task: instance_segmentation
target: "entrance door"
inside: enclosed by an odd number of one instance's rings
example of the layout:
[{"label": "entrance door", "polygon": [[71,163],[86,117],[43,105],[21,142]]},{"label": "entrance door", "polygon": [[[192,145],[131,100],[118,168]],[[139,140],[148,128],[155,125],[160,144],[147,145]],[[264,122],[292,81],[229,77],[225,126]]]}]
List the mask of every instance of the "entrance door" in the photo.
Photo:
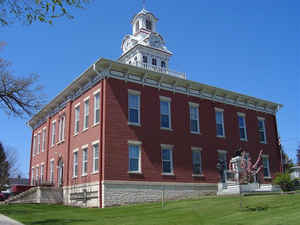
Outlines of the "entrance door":
[{"label": "entrance door", "polygon": [[63,184],[63,166],[64,166],[62,158],[60,158],[58,162],[58,182],[57,182],[59,187],[61,187]]}]

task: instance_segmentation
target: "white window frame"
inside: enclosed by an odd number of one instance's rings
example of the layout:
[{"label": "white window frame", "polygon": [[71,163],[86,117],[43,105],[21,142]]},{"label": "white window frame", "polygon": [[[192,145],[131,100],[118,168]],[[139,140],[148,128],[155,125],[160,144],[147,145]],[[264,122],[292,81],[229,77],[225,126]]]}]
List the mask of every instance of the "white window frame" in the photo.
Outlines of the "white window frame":
[{"label": "white window frame", "polygon": [[[174,171],[173,156],[173,150],[174,146],[173,145],[161,144],[161,155],[162,171],[162,175],[174,175]],[[170,152],[170,162],[171,172],[164,172],[163,169],[163,165],[164,161],[165,161],[167,160],[163,160],[163,150],[169,150]]]},{"label": "white window frame", "polygon": [[[247,131],[246,118],[246,114],[244,113],[239,112],[237,113],[238,117],[238,121],[239,131],[239,136],[240,134],[240,129],[243,129],[245,134],[245,138],[242,138],[240,135],[240,140],[243,141],[248,141]],[[239,117],[243,118],[244,127],[241,127],[241,126],[240,122]]]},{"label": "white window frame", "polygon": [[44,178],[44,168],[45,166],[43,162],[40,167],[40,181],[43,182]]},{"label": "white window frame", "polygon": [[[216,136],[221,138],[225,138],[225,132],[224,117],[224,109],[219,108],[215,108],[215,113],[216,125]],[[222,120],[222,125],[223,135],[219,135],[217,132],[218,132],[217,125],[218,125],[217,120],[217,112],[223,113],[222,114],[222,118],[221,116]]]},{"label": "white window frame", "polygon": [[75,105],[74,110],[74,135],[77,135],[79,133],[80,129],[80,103],[79,103]]},{"label": "white window frame", "polygon": [[192,159],[192,176],[195,177],[200,176],[198,177],[203,176],[203,168],[202,161],[203,163],[202,156],[202,148],[196,147],[191,147],[192,152],[192,157],[193,155],[193,152],[199,152],[200,154],[200,172],[199,174],[195,174],[193,170],[194,164],[193,156]]},{"label": "white window frame", "polygon": [[51,124],[51,146],[52,148],[55,144],[56,134],[56,120],[53,120]]},{"label": "white window frame", "polygon": [[[100,89],[98,89],[98,90],[94,92],[94,118],[93,122],[94,126],[100,123],[100,116],[101,102],[100,98],[101,99]],[[97,122],[96,119],[97,110],[98,110],[99,118],[99,119]],[[99,98],[96,102],[96,96],[99,96]],[[99,107],[97,109],[97,102],[99,102],[98,103]]]},{"label": "white window frame", "polygon": [[[88,145],[84,145],[83,147],[82,145],[82,175],[80,176],[87,176],[88,174]],[[84,156],[84,155],[86,152],[86,160]],[[85,170],[86,168],[86,172]]]},{"label": "white window frame", "polygon": [[49,173],[50,171],[49,182],[52,183],[54,182],[54,168],[55,170],[54,165],[54,159],[51,159],[50,162],[50,167],[49,165],[50,169]]},{"label": "white window frame", "polygon": [[39,154],[41,150],[41,132],[39,131],[37,135],[37,154]]},{"label": "white window frame", "polygon": [[[268,176],[264,176],[265,179],[270,179],[271,177],[270,166],[269,155],[262,155],[262,160],[267,159],[267,164],[268,168],[267,166],[268,172]],[[263,164],[263,166],[263,171],[265,168]],[[263,172],[264,174],[264,171]]]},{"label": "white window frame", "polygon": [[[78,156],[79,149],[78,148],[74,150],[73,153],[73,178],[77,178],[78,176],[79,169],[78,162],[79,156],[78,158],[79,154]],[[77,161],[75,163],[75,155],[76,153],[77,159],[76,157]],[[78,174],[75,174],[75,170],[76,172]]]},{"label": "white window frame", "polygon": [[263,130],[260,130],[259,126],[258,125],[258,129],[259,134],[260,132],[264,132],[264,141],[261,141],[260,138],[260,133],[259,136],[259,142],[263,144],[267,144],[266,128],[265,122],[265,118],[261,117],[257,117],[258,121],[259,124],[260,121],[263,122]]},{"label": "white window frame", "polygon": [[34,173],[35,169],[33,166],[31,169],[31,185],[35,184],[34,183]]},{"label": "white window frame", "polygon": [[65,137],[65,122],[66,118],[65,115],[62,115],[59,120],[59,134],[58,141],[59,143],[64,141]]},{"label": "white window frame", "polygon": [[36,144],[37,139],[36,141],[37,136],[36,133],[33,137],[33,147],[32,145],[33,152],[33,156],[37,155],[36,154],[36,148],[37,142]]},{"label": "white window frame", "polygon": [[88,97],[84,99],[84,116],[83,127],[83,131],[87,130],[89,126],[89,117],[90,111],[89,113],[90,109],[89,110],[90,106],[90,98],[88,95]]},{"label": "white window frame", "polygon": [[35,168],[36,172],[35,176],[36,174],[36,182],[39,183],[39,177],[40,179],[39,172],[39,166],[38,164]]},{"label": "white window frame", "polygon": [[42,152],[46,151],[45,150],[46,144],[46,127],[44,127],[42,131]]},{"label": "white window frame", "polygon": [[[191,102],[189,102],[189,111],[190,127],[190,133],[195,134],[200,134],[200,129],[199,114],[199,104]],[[197,110],[197,120],[196,118],[197,124],[197,131],[192,131],[191,122],[192,118],[191,117],[191,109],[194,108]]]},{"label": "white window frame", "polygon": [[[135,125],[140,126],[141,124],[141,93],[140,91],[132,90],[133,89],[128,89],[128,124],[131,125]],[[135,122],[129,121],[130,115],[130,111],[129,96],[131,95],[138,96],[138,108],[132,108],[138,110],[138,122]]]},{"label": "white window frame", "polygon": [[[160,105],[162,101],[163,102],[167,102],[168,104],[168,108],[169,114],[162,114],[161,110],[161,106],[160,109],[160,129],[165,130],[172,130],[172,124],[171,119],[172,121],[171,113],[172,115],[171,110],[171,105],[172,99],[168,97],[162,96],[160,96]],[[161,116],[164,115],[168,115],[169,119],[169,127],[162,127],[161,124]]]},{"label": "white window frame", "polygon": [[[98,173],[99,171],[99,157],[100,151],[100,147],[99,143],[101,143],[97,140],[98,141],[94,141],[92,144],[93,154],[93,174]],[[97,158],[95,153],[97,152],[94,150],[96,150],[95,146],[98,146],[98,154]],[[98,168],[96,171],[96,165],[98,166]],[[96,159],[98,162],[98,163],[96,163]]]},{"label": "white window frame", "polygon": [[[129,140],[128,143],[128,173],[132,173],[135,174],[133,173],[141,174],[142,172],[142,167],[141,163],[142,165],[141,159],[142,161],[141,156],[141,148],[142,142],[138,141]],[[130,146],[137,146],[139,151],[138,166],[138,170],[134,171],[135,170],[130,170],[130,165],[129,167],[130,159]]]}]

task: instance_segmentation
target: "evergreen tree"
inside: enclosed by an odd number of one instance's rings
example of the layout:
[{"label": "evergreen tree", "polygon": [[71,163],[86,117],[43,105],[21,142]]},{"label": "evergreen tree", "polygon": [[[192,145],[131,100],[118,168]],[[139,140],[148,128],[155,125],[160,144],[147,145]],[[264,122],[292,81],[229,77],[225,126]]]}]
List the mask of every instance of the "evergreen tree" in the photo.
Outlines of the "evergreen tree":
[{"label": "evergreen tree", "polygon": [[297,165],[300,166],[300,146],[299,144],[297,151],[296,149],[297,153]]},{"label": "evergreen tree", "polygon": [[0,143],[0,191],[3,190],[4,185],[8,184],[9,173],[9,169],[10,167],[9,163],[7,159],[6,152],[5,154],[4,148],[1,142]]}]

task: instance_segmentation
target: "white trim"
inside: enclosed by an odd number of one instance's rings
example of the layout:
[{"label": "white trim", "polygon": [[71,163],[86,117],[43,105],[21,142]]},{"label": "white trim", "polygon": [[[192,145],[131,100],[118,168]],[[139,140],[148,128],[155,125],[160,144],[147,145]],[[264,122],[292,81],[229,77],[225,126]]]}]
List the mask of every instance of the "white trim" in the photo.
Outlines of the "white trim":
[{"label": "white trim", "polygon": [[81,148],[81,149],[85,149],[88,148],[89,144],[84,144],[86,145],[82,145]]},{"label": "white trim", "polygon": [[128,89],[128,93],[130,94],[137,95],[141,95],[141,92],[137,90],[132,89]]},{"label": "white trim", "polygon": [[[100,156],[99,158],[100,152],[100,144],[99,144],[100,142],[99,141],[95,141],[92,145],[92,174],[95,174],[99,172],[99,168]],[[98,157],[96,158],[95,155],[95,146],[98,146],[97,153],[98,153]],[[96,159],[98,160],[98,164],[95,163],[95,161]],[[98,168],[97,171],[95,168],[97,164]]]},{"label": "white trim", "polygon": [[[226,138],[225,132],[225,128],[224,115],[224,109],[218,108],[215,107],[215,112],[216,128],[216,137],[222,138]],[[217,112],[221,112],[222,114],[222,125],[223,135],[218,135],[217,132],[218,132],[217,127],[217,123],[218,125],[217,120]]]},{"label": "white trim", "polygon": [[78,102],[75,106],[74,104],[74,109],[78,107],[79,105],[80,107],[80,102]]},{"label": "white trim", "polygon": [[79,148],[77,148],[73,150],[73,154],[74,153],[79,151]]},{"label": "white trim", "polygon": [[[266,123],[265,125],[266,121],[265,118],[261,117],[257,117],[258,121],[259,124],[259,121],[263,122],[263,127],[264,137],[264,141],[259,141],[261,140],[258,141],[262,144],[267,144],[267,140],[266,129]],[[259,125],[258,128],[258,132],[261,132],[259,128]],[[260,139],[260,135],[259,138]]]},{"label": "white trim", "polygon": [[258,116],[257,119],[260,120],[264,120],[265,122],[265,118],[263,117]]},{"label": "white trim", "polygon": [[135,146],[139,147],[138,148],[139,153],[138,164],[138,170],[134,171],[130,171],[129,169],[130,169],[128,165],[128,172],[130,174],[142,174],[142,152],[141,143],[137,144],[136,143],[135,141],[128,141],[128,163],[130,159],[129,157],[130,149],[130,145]]},{"label": "white trim", "polygon": [[195,107],[199,107],[200,105],[200,104],[192,102],[188,102],[189,106]]},{"label": "white trim", "polygon": [[[200,117],[199,108],[199,104],[194,103],[190,102],[189,103],[189,117],[190,133],[193,134],[200,134]],[[191,124],[191,119],[192,121],[191,114],[191,108],[193,108],[197,110],[197,120],[196,118],[197,124],[197,131],[192,131],[192,129],[190,128],[192,128],[190,124]]]},{"label": "white trim", "polygon": [[173,100],[169,97],[163,96],[159,96],[160,100],[165,101],[171,102]]},{"label": "white trim", "polygon": [[228,154],[226,153],[229,151],[225,150],[217,150],[218,153]]},{"label": "white trim", "polygon": [[91,145],[95,145],[100,143],[100,140],[96,140],[92,142],[91,141]]},{"label": "white trim", "polygon": [[214,107],[215,111],[224,112],[224,109],[216,107],[215,108]]},{"label": "white trim", "polygon": [[201,147],[196,147],[192,146],[191,148],[192,152],[193,150],[198,151],[202,151],[204,149]]},{"label": "white trim", "polygon": [[95,95],[99,93],[100,93],[101,89],[100,88],[96,90],[93,92],[93,95]]},{"label": "white trim", "polygon": [[[161,144],[161,167],[162,165],[161,169],[162,171],[161,175],[166,176],[175,176],[174,170],[173,153],[173,146],[169,145]],[[169,150],[170,152],[170,158],[169,163],[170,161],[170,166],[171,172],[167,173],[169,172],[164,172],[163,169],[163,162],[168,160],[163,160],[163,156],[162,151],[165,150]]]},{"label": "white trim", "polygon": [[140,141],[132,140],[128,140],[128,144],[135,145],[142,145],[142,142]]},{"label": "white trim", "polygon": [[246,117],[246,114],[241,112],[237,112],[237,115],[240,116]]},{"label": "white trim", "polygon": [[[93,98],[94,102],[93,103],[93,126],[95,126],[100,123],[101,106],[101,97],[100,88],[98,92],[97,90],[95,94],[94,92]],[[98,101],[99,106],[98,109],[96,108],[97,100],[96,102],[96,98],[97,94],[99,98]],[[97,122],[96,120],[96,111],[99,110],[99,115],[98,115],[99,117]]]},{"label": "white trim", "polygon": [[[247,129],[246,120],[246,114],[244,113],[238,112],[237,114],[238,118],[239,134],[240,135],[240,130],[241,128],[243,129],[245,134],[245,138],[243,138],[240,136],[240,139],[242,141],[248,141]],[[245,127],[240,127],[239,117],[242,117],[243,119],[244,126]]]},{"label": "white trim", "polygon": [[90,99],[90,96],[88,96],[84,98],[83,101],[84,102],[85,102]]},{"label": "white trim", "polygon": [[174,147],[174,145],[166,144],[161,144],[161,148],[168,148],[173,149]]}]

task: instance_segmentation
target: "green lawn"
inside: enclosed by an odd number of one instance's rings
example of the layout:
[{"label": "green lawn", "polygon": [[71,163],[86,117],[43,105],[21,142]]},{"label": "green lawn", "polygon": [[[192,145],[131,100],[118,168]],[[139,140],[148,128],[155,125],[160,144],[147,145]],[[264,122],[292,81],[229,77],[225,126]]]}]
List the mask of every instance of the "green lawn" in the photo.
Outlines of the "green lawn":
[{"label": "green lawn", "polygon": [[165,225],[192,225],[196,224],[205,225],[300,225],[300,194],[292,195],[276,195],[243,197],[243,204],[244,208],[240,209],[240,202],[239,197],[205,197],[195,200],[169,201],[164,209],[159,203],[155,203],[118,207],[101,209],[91,208],[93,209],[67,207],[58,205],[0,205],[0,212],[27,225],[67,225],[71,224],[80,225]]}]

